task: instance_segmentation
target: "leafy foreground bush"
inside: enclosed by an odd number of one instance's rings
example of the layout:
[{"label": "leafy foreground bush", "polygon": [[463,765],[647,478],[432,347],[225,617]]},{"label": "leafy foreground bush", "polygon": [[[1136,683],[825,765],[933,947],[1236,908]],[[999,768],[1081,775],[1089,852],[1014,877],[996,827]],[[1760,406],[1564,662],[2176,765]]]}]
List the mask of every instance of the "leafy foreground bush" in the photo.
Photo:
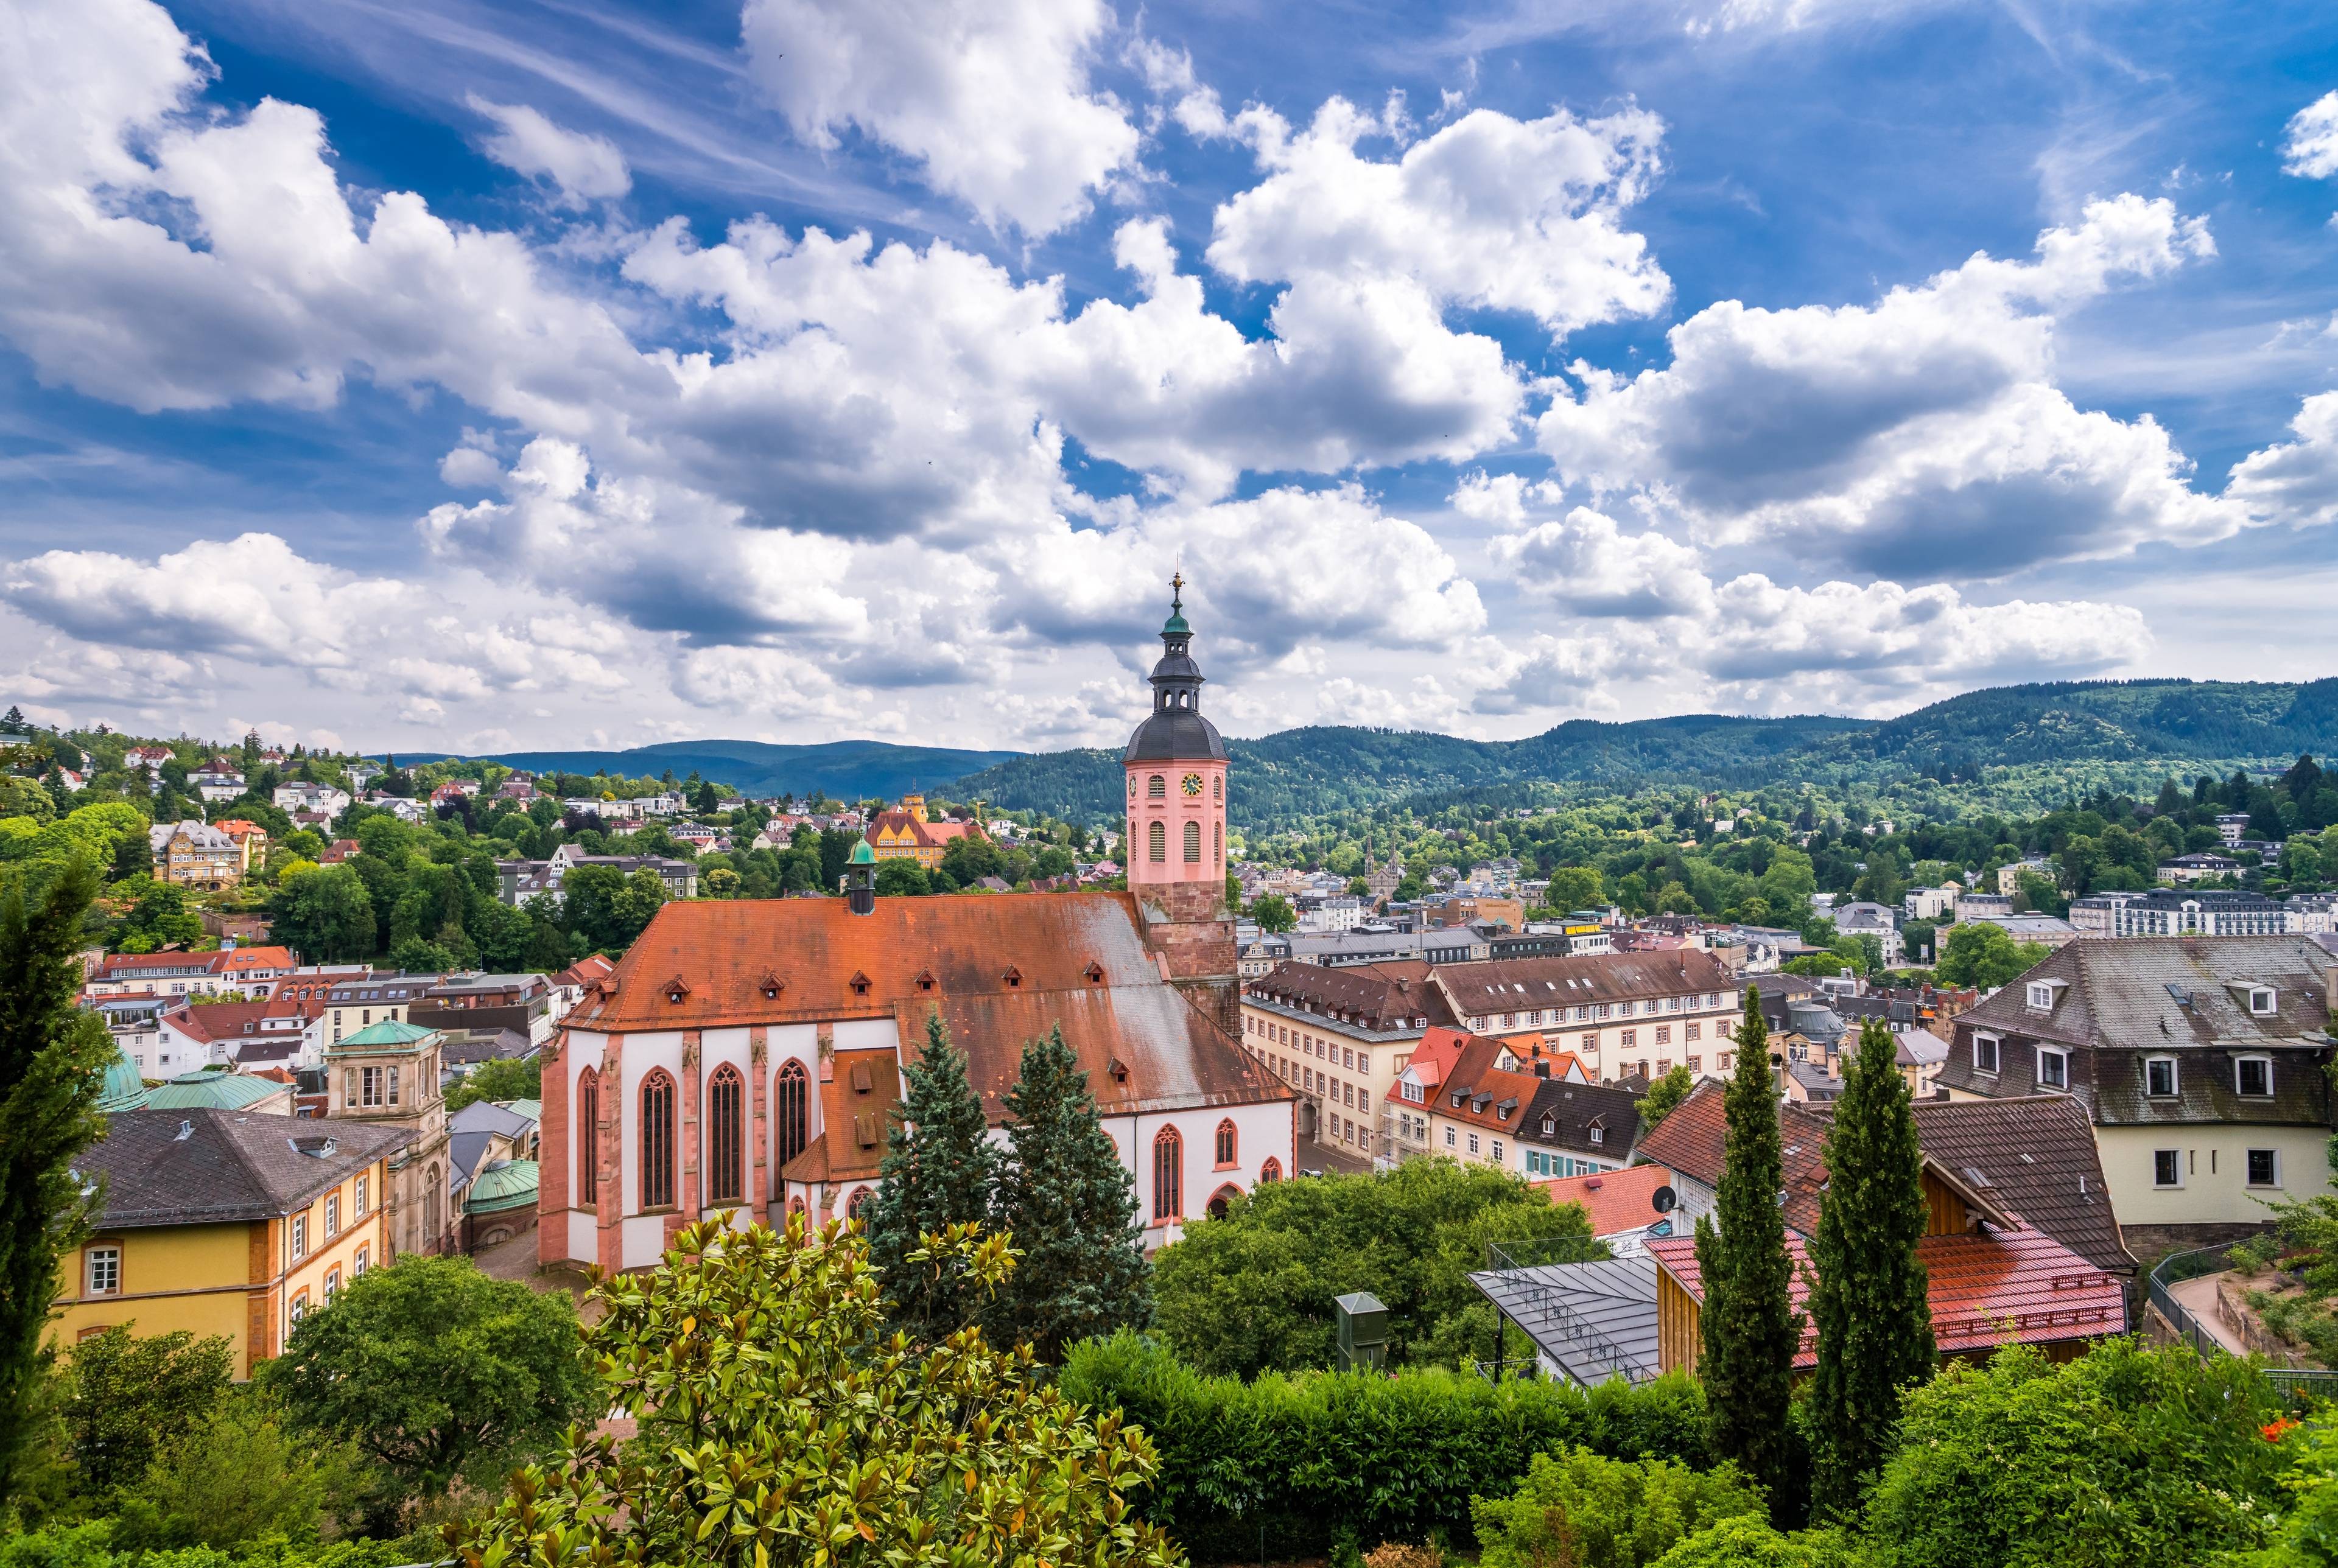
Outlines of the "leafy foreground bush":
[{"label": "leafy foreground bush", "polygon": [[1262,1376],[1252,1383],[1197,1374],[1158,1340],[1126,1332],[1075,1348],[1057,1386],[1067,1397],[1096,1410],[1119,1409],[1154,1441],[1160,1469],[1142,1498],[1145,1517],[1175,1535],[1199,1562],[1232,1562],[1322,1554],[1338,1537],[1363,1544],[1469,1537],[1472,1498],[1515,1491],[1535,1455],[1575,1447],[1617,1459],[1654,1455],[1701,1468],[1707,1463],[1703,1398],[1693,1380],[1674,1376],[1635,1389],[1615,1383],[1590,1392],[1547,1382],[1508,1381],[1498,1386],[1434,1368],[1386,1375],[1315,1373]]},{"label": "leafy foreground bush", "polygon": [[2059,1367],[2029,1348],[2007,1348],[1984,1367],[1952,1366],[1906,1398],[1898,1451],[1886,1465],[1868,1504],[1863,1560],[1884,1568],[2102,1568],[2197,1563],[2262,1544],[2279,1508],[2286,1447],[2265,1435],[2284,1412],[2266,1382],[2244,1362],[2225,1357],[2205,1363],[2186,1348],[2146,1348],[2131,1339],[2113,1339]]},{"label": "leafy foreground bush", "polygon": [[1731,1464],[1702,1473],[1668,1460],[1613,1460],[1579,1448],[1560,1455],[1535,1454],[1524,1483],[1513,1497],[1475,1499],[1472,1512],[1486,1568],[1547,1568],[1558,1563],[1586,1568],[1647,1568],[1674,1547],[1724,1520],[1748,1518],[1766,1523],[1768,1509],[1763,1494]]},{"label": "leafy foreground bush", "polygon": [[[507,1563],[656,1563],[662,1568],[786,1568],[841,1563],[1084,1564],[1087,1568],[1175,1568],[1183,1555],[1158,1530],[1135,1516],[1124,1495],[1152,1472],[1152,1446],[1115,1415],[1096,1417],[1040,1384],[1030,1347],[993,1350],[973,1328],[926,1348],[886,1332],[878,1278],[858,1226],[827,1225],[814,1237],[798,1213],[781,1233],[710,1221],[683,1229],[654,1270],[600,1286],[607,1314],[584,1335],[600,1368],[601,1405],[639,1419],[639,1437],[621,1452],[612,1436],[577,1426],[555,1462],[519,1469],[493,1514],[447,1531],[466,1568],[501,1568]],[[981,1238],[971,1225],[956,1227],[904,1259],[908,1267],[962,1271],[978,1291],[995,1289],[1014,1265],[1005,1233]]]},{"label": "leafy foreground bush", "polygon": [[202,1546],[158,1551],[125,1546],[121,1540],[121,1527],[111,1519],[59,1526],[0,1538],[0,1568],[388,1568],[430,1562],[443,1554],[436,1538],[422,1534],[390,1540],[351,1540],[323,1544],[295,1544],[280,1536],[248,1544],[232,1552]]}]

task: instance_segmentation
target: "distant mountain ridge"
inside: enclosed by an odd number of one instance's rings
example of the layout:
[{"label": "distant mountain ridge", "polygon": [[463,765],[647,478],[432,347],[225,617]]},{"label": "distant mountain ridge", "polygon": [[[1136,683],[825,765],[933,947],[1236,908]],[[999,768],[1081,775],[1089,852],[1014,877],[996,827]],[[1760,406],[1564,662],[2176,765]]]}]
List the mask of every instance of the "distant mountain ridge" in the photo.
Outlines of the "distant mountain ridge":
[{"label": "distant mountain ridge", "polygon": [[[2035,684],[1976,691],[1883,721],[1824,716],[1759,718],[1699,714],[1618,722],[1577,720],[1518,741],[1477,741],[1430,732],[1316,725],[1227,743],[1233,760],[1229,812],[1237,824],[1272,829],[1338,811],[1549,783],[1624,789],[1685,782],[1735,789],[1802,779],[1830,787],[1937,787],[1965,805],[2061,795],[2096,782],[2155,789],[2161,775],[2286,763],[2303,751],[2325,759],[2338,752],[2338,677],[2301,683],[2154,680]],[[755,794],[827,792],[840,799],[894,798],[912,789],[1087,820],[1115,818],[1123,799],[1117,748],[1026,754],[851,740],[800,746],[735,740],[668,742],[619,751],[554,750],[501,753],[486,759],[531,770],[700,776]]]},{"label": "distant mountain ridge", "polygon": [[[1676,782],[1743,789],[1800,779],[1835,787],[1930,781],[1987,797],[1986,770],[2015,769],[2020,792],[2059,794],[2081,779],[2134,788],[2163,772],[2283,763],[2305,751],[2323,758],[2338,750],[2338,677],[2308,682],[2086,681],[2026,685],[1972,691],[1885,721],[1813,716],[1767,719],[1695,714],[1625,722],[1571,720],[1535,737],[1498,743],[1354,727],[1316,727],[1230,741],[1229,812],[1236,822],[1268,828],[1347,809],[1534,783],[1599,785],[1621,789]],[[957,782],[957,794],[1089,818],[1116,815],[1122,804],[1117,752],[1092,750],[1016,757]]]}]

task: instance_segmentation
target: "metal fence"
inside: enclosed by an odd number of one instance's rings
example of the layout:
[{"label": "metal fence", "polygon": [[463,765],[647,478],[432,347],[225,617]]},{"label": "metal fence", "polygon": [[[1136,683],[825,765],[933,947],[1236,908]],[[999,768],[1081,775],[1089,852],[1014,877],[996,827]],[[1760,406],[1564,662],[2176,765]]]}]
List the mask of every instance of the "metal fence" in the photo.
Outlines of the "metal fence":
[{"label": "metal fence", "polygon": [[[2225,1245],[2170,1254],[2151,1271],[2147,1280],[2149,1300],[2182,1339],[2205,1359],[2232,1354],[2221,1338],[2174,1295],[2175,1285],[2231,1269],[2235,1247]],[[2325,1401],[2338,1396],[2338,1371],[2268,1366],[2260,1370],[2276,1391],[2294,1400]]]}]

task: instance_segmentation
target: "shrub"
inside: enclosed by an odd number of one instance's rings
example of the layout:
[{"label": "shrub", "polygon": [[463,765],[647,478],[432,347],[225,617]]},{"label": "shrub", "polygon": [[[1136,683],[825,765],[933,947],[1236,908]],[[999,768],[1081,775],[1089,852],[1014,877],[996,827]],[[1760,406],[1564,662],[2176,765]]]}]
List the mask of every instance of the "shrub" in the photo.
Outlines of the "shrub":
[{"label": "shrub", "polygon": [[1620,1460],[1576,1448],[1560,1455],[1534,1454],[1525,1481],[1512,1497],[1472,1499],[1473,1522],[1484,1551],[1484,1568],[1543,1568],[1557,1563],[1577,1568],[1645,1568],[1688,1537],[1724,1519],[1749,1517],[1766,1521],[1767,1504],[1761,1492],[1730,1463],[1704,1473],[1665,1459]]},{"label": "shrub", "polygon": [[1421,1544],[1386,1543],[1363,1555],[1364,1568],[1445,1568],[1445,1557],[1442,1549],[1433,1544]]},{"label": "shrub", "polygon": [[1759,1518],[1732,1517],[1685,1539],[1656,1562],[1654,1568],[1841,1568],[1850,1561],[1846,1540],[1835,1530],[1820,1530],[1782,1534]]},{"label": "shrub", "polygon": [[1984,1367],[1953,1366],[1905,1400],[1899,1448],[1880,1476],[1867,1512],[1868,1551],[1877,1568],[2015,1568],[2192,1563],[2257,1544],[2276,1498],[2284,1450],[2262,1432],[2283,1413],[2268,1385],[2246,1362],[2225,1357],[2205,1363],[2186,1348],[2146,1348],[2129,1339],[2114,1339],[2058,1367],[2029,1348],[2006,1348]]},{"label": "shrub", "polygon": [[1508,1381],[1498,1386],[1435,1368],[1386,1374],[1268,1374],[1251,1383],[1196,1373],[1157,1339],[1126,1332],[1075,1348],[1058,1384],[1066,1396],[1096,1409],[1119,1408],[1153,1437],[1161,1469],[1141,1500],[1146,1517],[1170,1530],[1198,1562],[1322,1555],[1341,1532],[1368,1542],[1469,1539],[1471,1497],[1514,1491],[1536,1453],[1575,1446],[1619,1459],[1652,1455],[1697,1466],[1706,1463],[1702,1396],[1694,1382],[1677,1375],[1636,1388],[1616,1382],[1588,1392],[1553,1382]]}]

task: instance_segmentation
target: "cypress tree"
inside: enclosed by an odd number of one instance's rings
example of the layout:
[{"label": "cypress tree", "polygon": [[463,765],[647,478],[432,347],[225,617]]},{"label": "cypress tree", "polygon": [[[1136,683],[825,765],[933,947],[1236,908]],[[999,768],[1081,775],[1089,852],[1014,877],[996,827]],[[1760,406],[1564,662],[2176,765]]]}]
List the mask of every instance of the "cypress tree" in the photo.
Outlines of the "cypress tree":
[{"label": "cypress tree", "polygon": [[1908,1086],[1895,1067],[1896,1044],[1881,1020],[1868,1019],[1849,1064],[1824,1147],[1828,1182],[1811,1256],[1816,1277],[1809,1302],[1818,1334],[1818,1363],[1810,1391],[1815,1504],[1826,1513],[1847,1516],[1856,1507],[1862,1487],[1887,1456],[1904,1388],[1932,1372],[1935,1351],[1925,1269],[1915,1254],[1929,1217],[1920,1181],[1921,1160]]},{"label": "cypress tree", "polygon": [[940,1274],[906,1260],[928,1232],[940,1232],[953,1225],[990,1220],[993,1191],[1000,1163],[997,1150],[987,1136],[982,1105],[968,1079],[967,1056],[952,1044],[938,1009],[931,1010],[918,1059],[904,1068],[908,1092],[897,1109],[880,1168],[880,1184],[867,1210],[869,1257],[881,1271],[895,1323],[916,1338],[935,1341],[966,1326],[979,1306],[963,1294],[963,1283],[955,1273]]},{"label": "cypress tree", "polygon": [[993,1342],[1028,1339],[1044,1362],[1059,1365],[1067,1348],[1082,1338],[1148,1324],[1153,1304],[1133,1180],[1105,1132],[1086,1076],[1057,1027],[1025,1046],[1017,1083],[1007,1097],[1011,1152],[998,1187],[997,1220],[1021,1256],[1006,1289],[994,1298],[990,1318]]},{"label": "cypress tree", "polygon": [[1786,1498],[1790,1462],[1788,1422],[1793,1363],[1802,1323],[1790,1304],[1791,1269],[1779,1197],[1783,1185],[1783,1143],[1758,989],[1748,985],[1744,1021],[1734,1043],[1739,1060],[1724,1092],[1725,1148],[1714,1215],[1696,1220],[1695,1251],[1706,1297],[1701,1317],[1702,1347],[1697,1369],[1707,1396],[1711,1446],[1715,1458],[1732,1460],[1769,1492],[1773,1517],[1791,1518],[1798,1512]]},{"label": "cypress tree", "polygon": [[96,1106],[115,1048],[102,1019],[77,1007],[82,919],[100,884],[94,864],[78,858],[51,881],[28,910],[22,886],[10,887],[0,908],[0,1513],[17,1496],[30,1440],[41,1426],[37,1407],[49,1357],[43,1342],[57,1286],[60,1252],[80,1242],[91,1204],[69,1170],[74,1160],[103,1129]]}]

